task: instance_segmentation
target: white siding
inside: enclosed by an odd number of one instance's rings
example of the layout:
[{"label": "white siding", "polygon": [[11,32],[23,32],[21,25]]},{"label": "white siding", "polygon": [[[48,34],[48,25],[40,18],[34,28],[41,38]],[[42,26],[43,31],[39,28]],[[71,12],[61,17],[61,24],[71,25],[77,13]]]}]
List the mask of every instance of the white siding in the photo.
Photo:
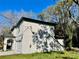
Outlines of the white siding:
[{"label": "white siding", "polygon": [[[14,29],[13,34],[14,34],[14,36],[16,36],[15,40],[16,40],[16,44],[15,45],[16,46],[16,49],[15,50],[16,50],[16,52],[18,52],[18,53],[23,53],[23,54],[30,54],[30,53],[35,53],[35,52],[42,52],[44,48],[42,48],[42,45],[44,45],[43,42],[45,42],[47,40],[47,46],[49,47],[47,48],[49,51],[51,50],[53,51],[53,50],[59,50],[60,51],[60,50],[64,50],[64,48],[59,45],[58,44],[57,42],[54,42],[54,40],[55,38],[54,38],[54,31],[53,30],[54,29],[54,26],[42,25],[42,24],[38,24],[38,23],[26,22],[26,21],[24,21],[20,24],[20,26],[17,28]],[[46,39],[46,38],[40,39],[38,32],[41,29],[42,31],[45,31],[45,29],[43,28],[43,26],[46,26],[46,29],[47,29],[47,33],[51,34],[49,36],[50,36],[50,38]],[[39,40],[42,40],[40,42],[42,41],[42,43],[38,45],[41,45],[41,48],[37,49],[37,46],[36,46],[37,44],[33,42],[33,36],[34,34],[32,33],[33,32],[37,34]],[[57,45],[58,46],[62,48],[58,48],[54,46],[54,47],[52,47],[52,48],[50,47],[50,43],[52,41],[52,43],[53,43],[52,46],[53,46],[53,44]],[[63,44],[63,40],[58,40],[62,45],[65,45]],[[50,31],[50,27],[52,27],[53,28],[52,30],[52,32]],[[44,37],[47,37],[44,35]],[[18,29],[20,29],[18,30]],[[18,31],[20,31],[18,32]],[[51,37],[52,36],[52,37]]]}]

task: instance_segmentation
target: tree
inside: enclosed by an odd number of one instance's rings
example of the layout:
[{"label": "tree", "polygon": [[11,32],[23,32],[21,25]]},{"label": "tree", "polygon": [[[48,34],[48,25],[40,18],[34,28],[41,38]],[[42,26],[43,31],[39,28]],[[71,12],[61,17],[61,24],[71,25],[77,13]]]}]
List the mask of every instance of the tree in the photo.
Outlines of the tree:
[{"label": "tree", "polygon": [[[31,11],[27,12],[22,9],[21,11],[14,11],[10,10],[3,12],[0,13],[0,17],[1,15],[4,19],[5,17],[5,19],[8,25],[9,23],[10,25],[6,27],[4,24],[3,25],[1,21],[0,26],[1,24],[0,29],[0,35],[2,33],[3,35],[3,32],[9,32],[6,30],[9,29],[10,29],[17,24],[17,23],[20,19],[22,17],[32,18],[37,19],[37,18],[36,14]],[[6,28],[7,28],[7,29],[6,29]]]},{"label": "tree", "polygon": [[[60,2],[57,5],[53,7],[50,7],[47,9],[47,11],[43,12],[43,16],[41,15],[41,16],[43,20],[47,20],[47,19],[45,19],[45,17],[44,16],[46,16],[46,18],[48,18],[45,13],[47,13],[49,15],[50,15],[49,18],[52,16],[52,14],[58,17],[58,19],[59,21],[57,26],[58,29],[64,30],[64,34],[67,35],[69,37],[67,38],[67,47],[66,48],[71,49],[72,46],[72,39],[74,32],[76,28],[74,21],[75,22],[73,17],[73,15],[70,9],[74,1],[73,0],[64,0]],[[51,20],[51,19],[48,19]],[[51,11],[51,10],[53,10]],[[48,12],[48,11],[50,11]],[[53,13],[51,14],[51,13]],[[63,24],[65,24],[63,25]],[[54,19],[53,19],[54,20]]]},{"label": "tree", "polygon": [[7,18],[5,19],[9,21],[9,23],[11,23],[11,27],[16,25],[16,24],[20,19],[22,17],[32,18],[36,18],[36,14],[31,11],[29,12],[27,12],[22,9],[22,10],[18,12],[16,11],[11,11],[11,10],[0,13],[1,16],[5,18]]},{"label": "tree", "polygon": [[79,0],[72,0],[78,5],[79,5]]}]

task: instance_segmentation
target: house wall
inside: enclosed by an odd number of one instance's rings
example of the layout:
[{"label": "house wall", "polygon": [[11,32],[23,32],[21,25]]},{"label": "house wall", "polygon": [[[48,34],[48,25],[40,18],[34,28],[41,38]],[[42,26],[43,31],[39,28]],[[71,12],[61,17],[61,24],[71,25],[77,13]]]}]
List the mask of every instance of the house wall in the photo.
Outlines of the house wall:
[{"label": "house wall", "polygon": [[16,53],[19,53],[17,54],[21,53],[22,48],[21,50],[22,47],[21,45],[22,45],[21,37],[20,32],[21,32],[19,27],[16,27],[12,32],[12,34],[17,38],[14,38],[14,42],[13,47],[12,49],[16,51]]},{"label": "house wall", "polygon": [[[32,31],[37,32],[38,29],[39,29],[40,26],[39,25],[35,23],[30,23],[30,22],[24,22],[20,25],[20,29],[21,31],[19,32],[24,33],[22,34],[23,37],[22,37],[22,53],[34,53],[34,52],[37,52],[37,50],[36,50],[36,45],[34,44],[32,39],[34,39],[32,38],[33,34],[32,34]],[[31,27],[33,27],[31,28]],[[34,28],[32,29],[32,28]]]},{"label": "house wall", "polygon": [[[15,36],[16,35],[16,40],[15,38],[16,42],[16,49],[15,50],[20,53],[27,54],[38,52],[43,52],[52,51],[56,51],[54,50],[58,51],[63,50],[65,49],[60,45],[61,44],[63,45],[64,45],[63,42],[63,40],[58,40],[59,44],[58,45],[57,40],[54,38],[54,26],[45,25],[36,23],[29,22],[23,21],[19,27],[17,28],[19,29],[14,29],[13,33],[14,35]],[[14,33],[18,32],[19,33],[15,34]]]},{"label": "house wall", "polygon": [[6,37],[4,39],[4,45],[3,50],[6,51],[7,51],[7,43],[8,45],[7,41],[11,39],[13,40],[13,43],[11,43],[12,45],[11,50],[14,51],[15,51],[15,42],[14,38]]}]

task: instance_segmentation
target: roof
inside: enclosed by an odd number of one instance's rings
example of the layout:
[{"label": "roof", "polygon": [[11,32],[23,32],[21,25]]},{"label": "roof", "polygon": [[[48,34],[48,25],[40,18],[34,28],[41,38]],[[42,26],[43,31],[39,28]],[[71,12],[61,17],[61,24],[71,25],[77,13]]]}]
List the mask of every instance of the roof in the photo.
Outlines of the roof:
[{"label": "roof", "polygon": [[3,37],[7,37],[14,38],[16,37],[12,35],[14,34],[9,33],[5,33],[4,32]]},{"label": "roof", "polygon": [[11,31],[15,30],[13,29],[15,28],[19,26],[20,26],[20,24],[24,21],[36,23],[41,24],[47,25],[54,26],[57,24],[55,23],[47,22],[34,19],[23,17],[22,17],[16,25],[12,27]]}]

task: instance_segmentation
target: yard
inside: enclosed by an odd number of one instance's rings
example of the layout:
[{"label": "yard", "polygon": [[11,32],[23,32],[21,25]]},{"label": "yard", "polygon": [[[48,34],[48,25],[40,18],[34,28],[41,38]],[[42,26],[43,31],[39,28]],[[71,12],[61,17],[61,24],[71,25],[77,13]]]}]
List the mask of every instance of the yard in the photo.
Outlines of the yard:
[{"label": "yard", "polygon": [[5,56],[0,56],[0,59],[79,59],[79,52],[69,51],[70,52],[65,51],[63,52],[57,52],[45,53],[40,53],[30,54],[18,55]]}]

